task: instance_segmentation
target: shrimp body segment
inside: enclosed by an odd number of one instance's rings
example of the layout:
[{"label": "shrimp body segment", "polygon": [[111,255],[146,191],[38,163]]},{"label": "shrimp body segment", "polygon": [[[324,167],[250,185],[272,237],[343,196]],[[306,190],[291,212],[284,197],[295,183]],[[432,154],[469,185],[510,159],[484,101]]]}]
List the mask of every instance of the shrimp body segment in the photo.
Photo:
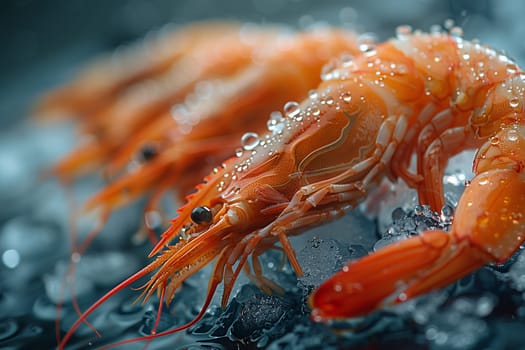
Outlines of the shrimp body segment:
[{"label": "shrimp body segment", "polygon": [[[144,298],[158,292],[168,303],[182,282],[205,265],[215,261],[208,288],[208,296],[200,313],[192,322],[175,330],[184,329],[202,317],[218,285],[224,283],[222,304],[227,302],[237,277],[242,270],[263,290],[280,292],[282,288],[263,276],[258,256],[279,243],[296,273],[302,274],[288,237],[340,216],[356,207],[383,178],[401,179],[418,190],[421,202],[439,210],[443,204],[442,178],[448,158],[468,148],[479,148],[474,165],[476,176],[460,201],[451,233],[432,231],[388,247],[346,267],[314,292],[310,300],[314,320],[319,321],[363,315],[390,301],[398,302],[444,285],[489,262],[506,260],[523,242],[525,201],[525,120],[523,116],[523,77],[517,66],[490,49],[444,33],[432,34],[415,33],[375,46],[369,46],[359,54],[331,61],[323,68],[321,84],[302,103],[289,102],[284,105],[283,116],[273,115],[268,123],[269,132],[254,135],[241,154],[226,161],[207,176],[191,195],[149,256],[156,257],[148,266],[111,291],[82,316],[63,339],[62,346],[95,307],[118,291],[147,274],[152,274],[142,291]],[[417,169],[413,174],[408,169],[413,154],[417,155]]]}]

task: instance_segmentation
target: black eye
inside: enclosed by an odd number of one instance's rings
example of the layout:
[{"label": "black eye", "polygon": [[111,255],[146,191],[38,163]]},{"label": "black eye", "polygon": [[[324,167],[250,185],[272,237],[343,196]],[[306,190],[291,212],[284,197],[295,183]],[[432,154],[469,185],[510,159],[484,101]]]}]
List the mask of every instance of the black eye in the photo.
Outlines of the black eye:
[{"label": "black eye", "polygon": [[211,223],[213,218],[212,217],[212,213],[210,209],[208,207],[204,206],[200,206],[193,209],[191,213],[191,219],[194,223],[198,224]]},{"label": "black eye", "polygon": [[137,157],[141,162],[146,162],[152,160],[157,155],[158,151],[155,145],[148,143],[143,146],[139,151]]}]

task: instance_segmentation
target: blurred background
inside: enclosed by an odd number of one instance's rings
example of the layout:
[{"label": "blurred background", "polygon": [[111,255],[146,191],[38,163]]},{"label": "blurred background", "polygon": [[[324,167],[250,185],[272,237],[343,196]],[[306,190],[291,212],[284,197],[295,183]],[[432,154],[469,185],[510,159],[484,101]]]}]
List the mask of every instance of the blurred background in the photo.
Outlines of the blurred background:
[{"label": "blurred background", "polygon": [[243,21],[285,23],[298,27],[307,26],[315,21],[325,21],[332,24],[342,25],[366,32],[374,32],[383,40],[394,34],[395,27],[401,24],[410,24],[414,29],[428,30],[432,24],[441,24],[447,19],[453,19],[456,24],[463,27],[467,38],[479,38],[483,42],[508,52],[519,61],[525,53],[524,33],[525,24],[521,17],[525,5],[519,1],[504,1],[486,0],[472,1],[400,0],[389,2],[374,0],[343,0],[327,1],[305,0],[259,0],[235,1],[193,0],[179,1],[159,0],[151,1],[129,0],[116,0],[109,2],[101,0],[85,1],[52,0],[43,2],[36,0],[3,0],[0,18],[0,42],[2,46],[0,61],[0,126],[23,118],[35,94],[68,78],[83,62],[97,54],[108,51],[142,37],[149,31],[158,28],[167,23],[183,23],[214,18],[239,20]]},{"label": "blurred background", "polygon": [[[475,38],[505,52],[519,63],[525,64],[525,2],[486,0],[398,0],[394,1],[360,0],[240,0],[236,1],[192,0],[177,1],[101,0],[3,0],[0,17],[0,349],[55,348],[56,299],[69,300],[60,290],[61,279],[66,272],[68,257],[68,203],[59,184],[40,181],[42,172],[75,144],[75,130],[71,125],[38,125],[30,119],[32,104],[41,93],[70,79],[90,60],[142,38],[167,24],[180,24],[211,19],[224,19],[265,23],[282,23],[301,29],[320,22],[352,28],[359,32],[374,32],[381,41],[393,36],[398,25],[407,25],[426,31],[432,26],[450,19],[463,28],[467,40]],[[525,321],[525,303],[521,294],[525,287],[525,259],[517,259],[516,269],[506,267],[499,271],[483,269],[465,289],[455,287],[460,295],[473,295],[456,303],[446,302],[441,293],[434,300],[412,305],[399,316],[384,315],[365,324],[365,333],[343,341],[325,327],[310,324],[300,291],[284,299],[273,299],[250,287],[243,287],[225,313],[214,312],[184,340],[169,338],[151,345],[151,349],[173,348],[188,349],[268,348],[272,349],[359,348],[457,349],[525,349],[520,341]],[[117,214],[105,231],[111,231],[111,235],[101,235],[102,242],[94,243],[101,253],[84,257],[76,287],[79,297],[95,295],[131,273],[144,263],[146,247],[129,246],[129,237],[140,218],[140,205]],[[136,327],[144,335],[154,318],[154,305],[136,309],[129,301],[133,296],[115,300],[117,306],[102,312],[101,328],[114,327],[116,331],[105,338],[116,342],[126,333],[137,336]],[[363,255],[378,240],[376,224],[360,215],[346,219],[339,227],[356,230],[355,226],[362,226],[359,244],[338,258]],[[94,334],[88,329],[71,342],[71,348],[83,349]],[[87,180],[93,182],[76,189],[80,198],[101,184],[95,180]],[[63,312],[63,330],[77,317],[70,307]],[[326,252],[339,254],[342,246],[335,241],[327,245]],[[185,308],[179,304],[177,312],[191,318],[196,306]],[[265,315],[253,321],[247,315],[250,310],[255,313],[264,311]],[[189,290],[202,294],[202,284],[189,284]],[[298,254],[308,260],[317,253],[308,250]],[[512,283],[505,287],[496,277],[499,273]],[[269,265],[278,265],[279,256],[268,256]],[[190,293],[181,303],[190,303],[194,295]],[[335,260],[325,261],[321,255],[315,261],[330,264]],[[297,283],[280,280],[283,285]],[[284,278],[276,272],[275,280]]]}]

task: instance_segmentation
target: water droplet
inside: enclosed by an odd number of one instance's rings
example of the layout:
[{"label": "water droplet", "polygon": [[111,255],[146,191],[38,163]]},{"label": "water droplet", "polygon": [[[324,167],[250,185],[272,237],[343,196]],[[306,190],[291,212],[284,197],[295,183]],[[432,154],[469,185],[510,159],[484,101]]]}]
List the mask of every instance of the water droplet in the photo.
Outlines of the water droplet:
[{"label": "water droplet", "polygon": [[274,133],[278,133],[283,130],[284,124],[283,126],[284,119],[282,113],[278,111],[275,111],[270,114],[270,117],[267,123],[268,130],[274,132]]},{"label": "water droplet", "polygon": [[402,64],[398,64],[397,67],[397,72],[400,74],[404,74],[408,73],[409,70],[408,69],[406,65]]},{"label": "water droplet", "polygon": [[315,107],[312,107],[312,115],[317,116],[321,115],[320,114],[320,110],[317,106],[313,106]]},{"label": "water droplet", "polygon": [[241,144],[244,150],[249,151],[253,150],[259,143],[259,136],[257,133],[251,132],[246,132],[241,138]]},{"label": "water droplet", "polygon": [[452,97],[452,101],[451,102],[455,104],[465,104],[468,100],[468,96],[462,91],[458,89],[456,89]]},{"label": "water droplet", "polygon": [[371,56],[375,54],[376,41],[376,37],[375,34],[371,33],[364,33],[359,36],[357,41],[358,47],[361,52],[366,54],[367,56]]},{"label": "water droplet", "polygon": [[213,91],[213,83],[210,81],[201,81],[196,84],[195,88],[195,92],[197,96],[201,98],[206,99],[210,97]]},{"label": "water droplet", "polygon": [[455,23],[453,19],[446,19],[444,22],[444,28],[448,30],[452,29],[454,27],[454,23]]},{"label": "water droplet", "polygon": [[457,26],[452,28],[451,27],[450,32],[449,30],[451,36],[455,38],[462,38],[462,37],[464,33],[462,28]]},{"label": "water droplet", "polygon": [[510,141],[514,142],[518,140],[519,136],[517,131],[513,129],[507,131],[507,139]]},{"label": "water droplet", "polygon": [[242,148],[238,148],[235,150],[235,154],[237,157],[241,157],[243,154],[243,150]]},{"label": "water droplet", "polygon": [[321,72],[321,79],[324,81],[329,80],[334,78],[334,74],[333,74],[337,67],[337,60],[333,59],[332,59],[322,67]]},{"label": "water droplet", "polygon": [[453,217],[454,213],[454,208],[451,206],[447,204],[443,206],[441,210],[441,217],[442,221],[447,222],[451,221]]},{"label": "water droplet", "polygon": [[13,269],[17,267],[20,263],[20,255],[18,251],[14,249],[9,249],[5,251],[4,251],[2,255],[2,261],[4,265],[8,268]]},{"label": "water droplet", "polygon": [[317,90],[313,89],[314,90],[310,90],[308,93],[309,98],[315,100],[318,98],[318,94]]},{"label": "water droplet", "polygon": [[347,103],[351,102],[352,98],[351,93],[349,92],[343,92],[341,95],[342,100],[346,103]]},{"label": "water droplet", "polygon": [[506,67],[506,72],[509,74],[514,74],[518,71],[518,67],[514,64],[507,64]]},{"label": "water droplet", "polygon": [[397,39],[402,40],[406,40],[408,37],[412,32],[412,27],[409,25],[401,25],[396,28],[396,35]]},{"label": "water droplet", "polygon": [[333,286],[335,292],[341,292],[343,289],[342,285],[339,283],[334,284],[334,288]]},{"label": "water droplet", "polygon": [[312,313],[313,318],[314,322],[319,323],[320,323],[324,320],[323,319],[320,315],[316,314],[313,313],[317,310],[313,310]]},{"label": "water droplet", "polygon": [[489,223],[490,219],[488,215],[482,214],[484,215],[480,215],[477,220],[479,227],[483,228],[487,227],[488,223]]},{"label": "water droplet", "polygon": [[414,209],[414,213],[419,216],[424,214],[424,207],[421,205],[416,205]]},{"label": "water droplet", "polygon": [[81,258],[82,257],[80,253],[76,252],[75,252],[71,254],[71,261],[76,264],[80,262]]},{"label": "water droplet", "polygon": [[144,221],[146,226],[150,229],[155,229],[160,227],[162,223],[162,217],[161,215],[158,211],[154,210],[150,210],[152,211],[147,211],[144,215]]},{"label": "water droplet", "polygon": [[335,102],[334,101],[333,97],[329,96],[328,96],[325,101],[327,105],[331,105]]},{"label": "water droplet", "polygon": [[353,59],[352,55],[345,53],[347,54],[342,54],[340,59],[343,67],[348,67],[352,65],[353,63]]},{"label": "water droplet", "polygon": [[430,29],[430,33],[435,35],[440,34],[442,33],[442,29],[440,25],[434,24],[436,25],[431,25]]},{"label": "water droplet", "polygon": [[519,105],[519,99],[516,97],[513,98],[509,100],[509,104],[511,108],[517,108]]},{"label": "water droplet", "polygon": [[493,145],[498,145],[499,143],[499,138],[496,136],[490,138],[490,143]]},{"label": "water droplet", "polygon": [[478,184],[482,186],[486,185],[490,183],[489,179],[485,178],[481,178],[483,179],[479,179]]},{"label": "water droplet", "polygon": [[520,223],[523,217],[523,214],[518,212],[513,212],[510,214],[512,222],[516,225]]},{"label": "water droplet", "polygon": [[287,117],[293,118],[299,114],[300,112],[299,104],[297,102],[293,101],[288,101],[284,106],[284,111]]}]

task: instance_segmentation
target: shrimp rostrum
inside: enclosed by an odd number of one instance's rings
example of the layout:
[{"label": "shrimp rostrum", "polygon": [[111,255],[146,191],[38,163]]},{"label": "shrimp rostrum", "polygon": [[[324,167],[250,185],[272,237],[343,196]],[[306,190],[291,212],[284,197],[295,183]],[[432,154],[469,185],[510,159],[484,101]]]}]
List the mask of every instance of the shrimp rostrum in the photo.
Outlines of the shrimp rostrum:
[{"label": "shrimp rostrum", "polygon": [[[360,316],[382,306],[400,302],[450,283],[487,263],[505,261],[523,243],[525,227],[525,127],[524,106],[525,74],[507,57],[489,48],[446,33],[403,33],[386,43],[361,45],[361,52],[353,57],[346,55],[331,61],[323,68],[321,84],[301,103],[289,102],[284,105],[282,118],[274,113],[268,124],[270,131],[253,137],[250,148],[217,167],[191,195],[149,256],[156,257],[149,265],[116,287],[84,313],[63,339],[62,347],[91,312],[111,296],[140,278],[151,274],[143,289],[145,299],[156,292],[168,303],[183,281],[207,264],[215,261],[205,304],[195,320],[170,332],[188,327],[202,317],[218,285],[224,283],[222,304],[227,302],[236,279],[242,269],[263,291],[280,291],[280,287],[263,276],[259,255],[278,244],[299,276],[302,270],[287,237],[341,216],[358,205],[386,177],[393,181],[400,179],[418,191],[419,201],[437,211],[444,205],[442,179],[448,158],[467,149],[478,148],[473,167],[475,175],[459,202],[451,232],[431,231],[387,247],[348,265],[316,290],[309,299],[315,322]],[[409,170],[413,154],[418,162],[414,171]]]}]

